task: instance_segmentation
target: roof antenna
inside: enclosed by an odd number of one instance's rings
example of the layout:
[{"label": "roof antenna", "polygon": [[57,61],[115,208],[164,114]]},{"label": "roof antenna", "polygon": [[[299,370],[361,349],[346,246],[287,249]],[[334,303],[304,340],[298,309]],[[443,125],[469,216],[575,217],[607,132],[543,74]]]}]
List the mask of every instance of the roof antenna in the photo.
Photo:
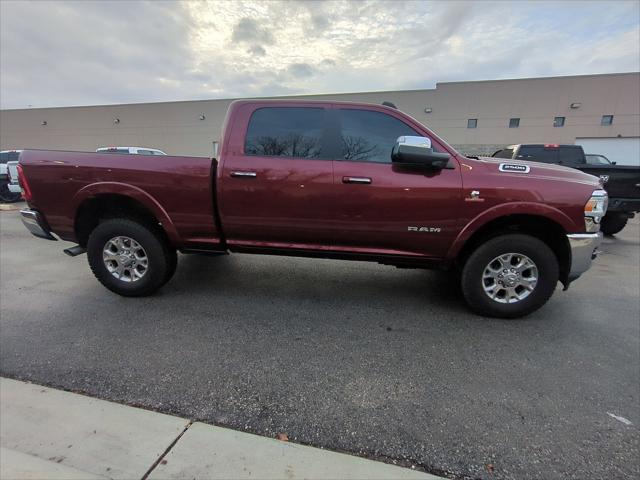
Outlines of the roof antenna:
[{"label": "roof antenna", "polygon": [[383,101],[382,104],[384,106],[390,107],[396,109],[397,109],[397,107],[394,103],[387,101]]}]

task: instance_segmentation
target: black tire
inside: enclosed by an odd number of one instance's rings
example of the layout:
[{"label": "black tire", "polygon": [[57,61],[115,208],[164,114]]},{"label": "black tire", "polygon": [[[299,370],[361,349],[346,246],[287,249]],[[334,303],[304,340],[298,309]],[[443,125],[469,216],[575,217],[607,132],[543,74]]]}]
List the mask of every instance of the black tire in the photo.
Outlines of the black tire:
[{"label": "black tire", "polygon": [[178,260],[177,257],[177,253],[174,249],[170,249],[168,260],[169,262],[167,270],[164,281],[163,280],[162,286],[169,282],[176,272]]},{"label": "black tire", "polygon": [[611,236],[616,234],[620,232],[626,225],[628,220],[628,216],[622,213],[608,213],[601,221],[600,230],[606,235]]},{"label": "black tire", "polygon": [[[135,220],[124,218],[107,219],[100,223],[90,234],[87,246],[87,254],[89,265],[96,278],[108,289],[122,296],[144,296],[152,294],[169,281],[176,269],[176,251],[170,247],[161,232],[155,228]],[[132,282],[126,282],[117,278],[109,272],[103,260],[103,251],[109,240],[119,236],[130,237],[143,248],[148,260],[148,266],[143,276]]]},{"label": "black tire", "polygon": [[7,203],[15,203],[21,199],[21,193],[15,193],[10,191],[8,186],[8,182],[0,182],[0,202]]},{"label": "black tire", "polygon": [[[546,303],[555,290],[559,277],[559,266],[557,258],[551,249],[542,241],[534,237],[523,234],[506,234],[493,238],[478,247],[468,258],[462,270],[461,281],[462,291],[466,301],[473,311],[484,316],[503,318],[515,318],[524,316],[533,312]],[[509,253],[524,255],[531,259],[538,271],[537,282],[532,291],[526,297],[514,303],[500,303],[496,300],[491,299],[484,289],[483,273],[493,259]]]}]

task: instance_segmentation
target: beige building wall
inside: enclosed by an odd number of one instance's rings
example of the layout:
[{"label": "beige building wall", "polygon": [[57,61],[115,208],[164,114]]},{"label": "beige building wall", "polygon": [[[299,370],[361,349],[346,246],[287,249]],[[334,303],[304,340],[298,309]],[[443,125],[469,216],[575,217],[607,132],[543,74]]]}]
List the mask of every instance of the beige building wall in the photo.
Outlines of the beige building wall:
[{"label": "beige building wall", "polygon": [[[403,91],[298,96],[289,98],[308,99],[324,99],[379,103],[389,101],[427,126],[464,153],[490,153],[504,145],[515,143],[574,143],[577,137],[640,137],[640,72],[629,73],[509,80],[438,83],[435,89]],[[211,100],[83,107],[39,108],[0,111],[0,149],[37,148],[47,149],[92,150],[102,146],[144,146],[162,149],[169,154],[207,156],[213,155],[213,141],[219,141],[222,124],[230,100]],[[601,126],[602,115],[614,115],[613,126]],[[566,116],[565,127],[552,127],[555,116]],[[478,118],[477,129],[467,129],[467,119]],[[520,128],[508,128],[510,118],[520,118]],[[571,103],[580,103],[580,108],[570,108]]]}]

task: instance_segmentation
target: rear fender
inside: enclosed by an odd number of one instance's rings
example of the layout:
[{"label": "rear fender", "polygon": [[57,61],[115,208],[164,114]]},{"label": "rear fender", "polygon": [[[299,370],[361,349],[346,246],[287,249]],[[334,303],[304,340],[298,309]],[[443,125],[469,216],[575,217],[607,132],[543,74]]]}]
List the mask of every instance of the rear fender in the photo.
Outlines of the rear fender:
[{"label": "rear fender", "polygon": [[165,210],[150,194],[139,188],[129,184],[114,182],[100,182],[87,185],[80,190],[74,195],[73,202],[74,211],[77,212],[81,204],[88,199],[96,197],[102,194],[120,195],[131,198],[137,201],[150,211],[162,225],[170,241],[175,245],[181,245],[181,239],[174,224]]}]

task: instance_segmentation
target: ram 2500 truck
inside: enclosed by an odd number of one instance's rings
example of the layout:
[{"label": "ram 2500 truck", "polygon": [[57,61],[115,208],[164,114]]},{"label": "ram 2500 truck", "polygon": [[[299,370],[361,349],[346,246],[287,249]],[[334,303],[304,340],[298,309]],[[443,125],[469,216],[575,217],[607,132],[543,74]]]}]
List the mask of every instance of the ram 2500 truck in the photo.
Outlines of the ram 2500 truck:
[{"label": "ram 2500 truck", "polygon": [[458,269],[463,294],[472,310],[484,315],[509,318],[528,314],[545,304],[561,281],[565,287],[588,269],[600,243],[599,221],[606,212],[607,196],[596,177],[562,166],[501,159],[473,159],[464,157],[422,124],[396,109],[380,105],[328,102],[259,100],[232,102],[224,124],[219,159],[27,150],[20,157],[19,176],[28,208],[20,212],[25,226],[38,237],[76,242],[66,252],[71,255],[87,252],[89,265],[99,281],[108,289],[125,296],[149,295],[164,285],[176,270],[176,252],[211,254],[239,252],[371,261],[398,267]]}]

